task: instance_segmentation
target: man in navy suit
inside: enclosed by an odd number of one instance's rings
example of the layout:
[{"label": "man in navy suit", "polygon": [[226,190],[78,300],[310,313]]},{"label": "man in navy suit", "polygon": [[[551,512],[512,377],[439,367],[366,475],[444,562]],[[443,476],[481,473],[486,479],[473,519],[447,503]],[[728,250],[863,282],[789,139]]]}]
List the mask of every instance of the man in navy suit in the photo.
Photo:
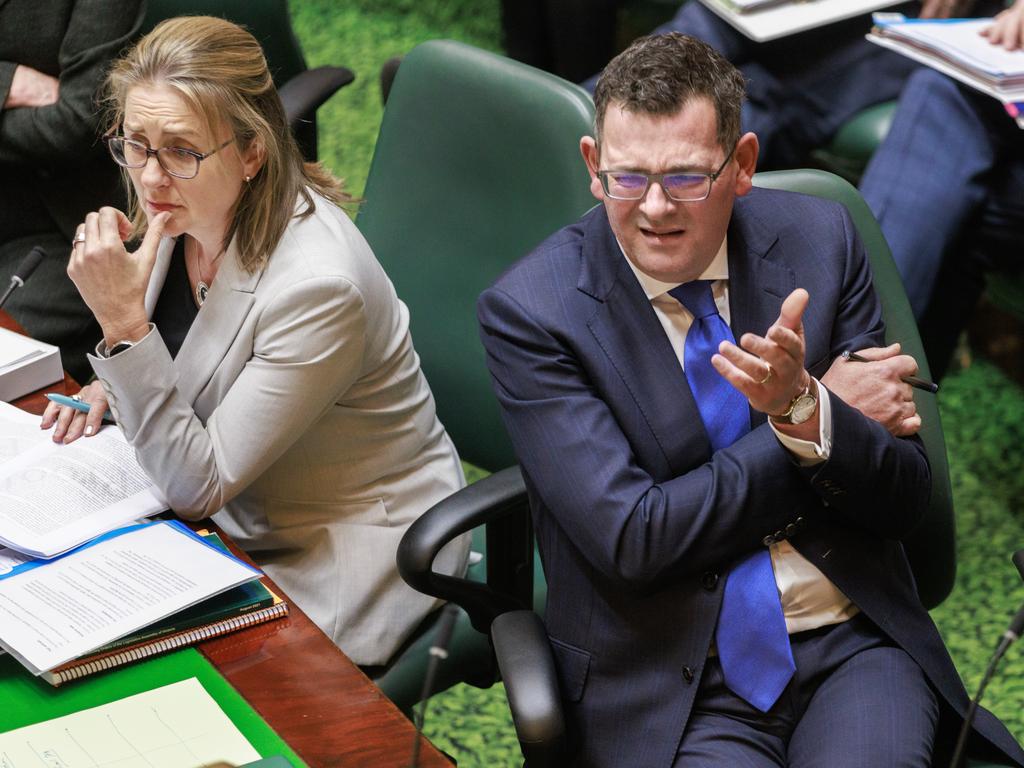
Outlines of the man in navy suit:
[{"label": "man in navy suit", "polygon": [[[954,736],[968,699],[939,636],[918,598],[900,540],[927,507],[930,476],[910,390],[900,379],[916,370],[914,360],[882,344],[883,326],[866,256],[845,208],[818,198],[751,188],[759,140],[739,130],[744,78],[724,58],[696,39],[673,34],[640,39],[608,66],[595,92],[596,135],[580,140],[598,207],[547,240],[480,297],[479,314],[490,371],[525,474],[549,590],[546,622],[564,696],[574,760],[585,766],[792,765],[927,766]],[[982,711],[971,746],[1021,765],[1024,754],[998,721]],[[855,349],[873,362],[848,364],[839,355]]]}]

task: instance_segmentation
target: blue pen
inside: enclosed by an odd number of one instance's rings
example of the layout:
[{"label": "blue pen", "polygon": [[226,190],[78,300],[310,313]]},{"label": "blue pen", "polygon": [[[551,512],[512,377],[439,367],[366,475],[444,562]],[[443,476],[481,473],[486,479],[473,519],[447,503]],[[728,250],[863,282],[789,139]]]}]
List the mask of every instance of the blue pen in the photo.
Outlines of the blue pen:
[{"label": "blue pen", "polygon": [[[91,410],[91,406],[87,403],[73,397],[52,393],[46,395],[47,399],[60,405],[69,407],[87,413]],[[111,412],[107,410],[103,416],[103,420],[112,423],[116,422]]]}]

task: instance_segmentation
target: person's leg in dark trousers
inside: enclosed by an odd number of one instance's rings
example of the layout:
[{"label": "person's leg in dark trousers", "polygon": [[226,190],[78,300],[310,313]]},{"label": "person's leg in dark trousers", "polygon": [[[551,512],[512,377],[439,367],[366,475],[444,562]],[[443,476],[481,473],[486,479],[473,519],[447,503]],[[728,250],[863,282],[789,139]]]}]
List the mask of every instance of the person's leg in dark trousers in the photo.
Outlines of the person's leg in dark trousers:
[{"label": "person's leg in dark trousers", "polygon": [[929,766],[939,706],[921,670],[906,653],[893,644],[862,614],[840,624],[790,636],[797,673],[770,711],[763,714],[727,690],[717,658],[709,658],[702,676],[698,696],[674,764],[680,768],[729,765],[757,768],[775,766],[843,768],[847,767]]},{"label": "person's leg in dark trousers", "polygon": [[710,657],[706,663],[695,702],[674,763],[674,768],[716,768],[720,766],[735,766],[739,768],[772,768],[785,766],[786,739],[793,726],[793,717],[786,691],[769,713],[762,713],[734,694],[725,684],[721,666],[717,657]]},{"label": "person's leg in dark trousers", "polygon": [[[805,679],[802,688],[814,690],[789,741],[788,764],[791,768],[838,768],[870,766],[874,768],[926,768],[930,766],[938,716],[938,702],[922,671],[904,650],[887,644],[873,646],[881,637],[880,632],[863,617],[855,617],[834,630],[794,650],[798,669],[811,667],[811,658],[829,659],[820,684]],[[833,667],[834,660],[846,659]]]},{"label": "person's leg in dark trousers", "polygon": [[989,130],[989,139],[995,153],[993,168],[985,177],[987,193],[979,208],[966,221],[957,238],[944,252],[941,266],[931,295],[919,322],[922,340],[934,379],[941,379],[948,367],[960,335],[968,325],[986,285],[986,277],[992,273],[1020,273],[1024,262],[1024,145],[1021,131],[995,99],[963,89],[963,97],[975,103],[975,108]]},{"label": "person's leg in dark trousers", "polygon": [[904,283],[915,316],[920,320],[928,306],[945,253],[986,198],[988,178],[996,162],[996,152],[982,118],[954,81],[928,68],[915,73],[909,80],[900,99],[890,132],[870,161],[860,185],[862,195],[878,221]]}]

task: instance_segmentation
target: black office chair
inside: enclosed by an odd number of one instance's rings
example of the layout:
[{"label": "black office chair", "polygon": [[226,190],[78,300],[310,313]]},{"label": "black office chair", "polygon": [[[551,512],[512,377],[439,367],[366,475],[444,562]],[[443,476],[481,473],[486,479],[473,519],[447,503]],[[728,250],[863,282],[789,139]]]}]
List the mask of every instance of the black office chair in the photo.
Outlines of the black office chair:
[{"label": "black office chair", "polygon": [[[442,421],[464,460],[489,472],[510,466],[515,460],[487,374],[475,318],[475,299],[500,273],[549,234],[573,220],[594,204],[578,148],[579,138],[592,130],[593,108],[589,95],[573,84],[509,59],[453,41],[432,41],[417,47],[403,59],[388,99],[357,223],[409,309],[411,333]],[[503,610],[543,605],[543,574],[534,565],[532,537],[526,505],[513,493],[516,502],[484,530],[470,513],[457,532],[474,530],[474,551],[487,553],[484,561],[472,565],[466,580],[438,577],[460,596],[459,606],[500,604]],[[448,661],[442,666],[435,690],[465,681],[485,688],[495,682],[496,670],[488,639],[490,616],[473,610],[458,619]],[[419,698],[432,634],[429,621],[397,660],[375,681],[400,708],[408,710]],[[518,485],[515,468],[469,486],[452,504],[487,508],[498,502],[488,493]]]},{"label": "black office chair", "polygon": [[246,27],[262,45],[274,82],[278,89],[296,139],[306,160],[315,162],[317,155],[316,109],[336,92],[353,81],[355,76],[348,68],[337,66],[323,66],[311,70],[307,68],[300,44],[292,29],[287,0],[148,0],[142,31],[146,33],[162,20],[176,16],[199,15],[217,16]]},{"label": "black office chair", "polygon": [[[489,624],[493,645],[526,764],[531,768],[561,765],[564,736],[564,722],[553,660],[542,621],[534,610],[511,610],[509,595],[492,596],[477,584],[457,583],[430,571],[430,562],[443,545],[467,526],[500,519],[509,510],[520,511],[526,504],[525,489],[517,469],[511,468],[476,485],[472,494],[457,494],[428,511],[405,535],[398,560],[403,577],[417,589],[462,604],[478,627]],[[859,193],[845,180],[821,170],[794,170],[755,175],[756,185],[802,192],[842,202],[849,209],[870,258],[887,328],[887,341],[900,340],[904,350],[920,362],[921,376],[930,376],[912,314],[883,236]],[[936,399],[931,393],[915,392],[915,402],[925,425],[921,433],[930,460],[932,475],[932,494],[928,514],[904,543],[924,605],[931,609],[951,592],[955,575],[955,526],[946,453]]]}]

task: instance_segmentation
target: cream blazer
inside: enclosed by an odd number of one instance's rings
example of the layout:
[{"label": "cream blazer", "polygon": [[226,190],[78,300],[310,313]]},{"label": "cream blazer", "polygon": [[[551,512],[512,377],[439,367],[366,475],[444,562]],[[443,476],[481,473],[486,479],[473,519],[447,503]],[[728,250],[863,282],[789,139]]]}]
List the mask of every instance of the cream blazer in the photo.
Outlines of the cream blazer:
[{"label": "cream blazer", "polygon": [[[119,425],[145,469],[176,514],[187,519],[213,518],[357,664],[383,664],[437,602],[407,587],[396,572],[395,553],[405,529],[426,509],[465,484],[457,454],[435,413],[435,404],[412,345],[406,308],[360,233],[339,207],[317,196],[315,213],[302,220],[294,219],[264,269],[250,274],[240,267],[234,241],[225,253],[213,285],[176,358],[172,360],[156,328],[132,348],[109,359],[89,356]],[[145,306],[151,316],[168,270],[175,241],[164,238],[147,293]],[[450,574],[464,571],[470,542],[465,536],[440,554],[435,568]]]}]

